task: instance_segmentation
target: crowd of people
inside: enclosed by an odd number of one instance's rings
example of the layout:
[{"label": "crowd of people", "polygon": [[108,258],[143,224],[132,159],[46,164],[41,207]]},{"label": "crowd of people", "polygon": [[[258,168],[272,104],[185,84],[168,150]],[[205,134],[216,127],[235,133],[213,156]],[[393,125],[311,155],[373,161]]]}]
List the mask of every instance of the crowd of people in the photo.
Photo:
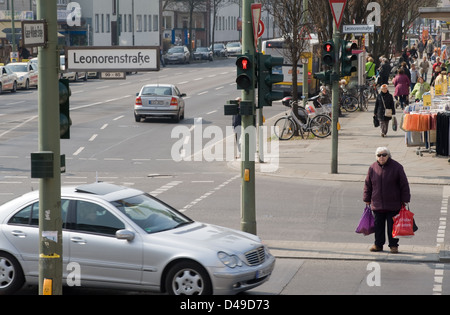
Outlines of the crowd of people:
[{"label": "crowd of people", "polygon": [[[450,66],[450,57],[447,53],[447,46],[438,47],[431,39],[425,42],[420,41],[417,48],[413,45],[404,49],[400,58],[398,67],[395,76],[390,83],[395,87],[394,96],[387,90],[392,69],[389,59],[383,56],[380,57],[380,65],[377,69],[373,58],[369,53],[365,65],[367,77],[371,77],[378,76],[377,83],[381,88],[375,103],[374,115],[379,119],[382,132],[382,137],[386,136],[388,123],[393,117],[384,115],[386,111],[395,113],[395,108],[401,108],[402,110],[408,105],[410,101],[421,102],[425,93],[430,92],[432,86],[448,82],[447,79],[447,70]],[[432,70],[430,78],[427,77],[430,69]]]}]

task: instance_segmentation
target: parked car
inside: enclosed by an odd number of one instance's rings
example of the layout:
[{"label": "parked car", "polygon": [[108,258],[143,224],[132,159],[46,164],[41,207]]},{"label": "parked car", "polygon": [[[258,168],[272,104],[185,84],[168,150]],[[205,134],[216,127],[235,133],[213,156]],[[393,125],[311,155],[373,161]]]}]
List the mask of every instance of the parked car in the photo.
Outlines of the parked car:
[{"label": "parked car", "polygon": [[[63,250],[62,257],[63,285],[72,271],[67,265],[79,264],[81,286],[164,292],[175,295],[188,294],[210,295],[215,294],[235,294],[258,286],[268,280],[274,268],[275,259],[257,236],[232,229],[194,221],[163,202],[139,190],[106,183],[94,183],[75,187],[61,187],[62,240]],[[0,206],[0,295],[14,293],[25,284],[36,285],[39,280],[39,191],[32,191]],[[43,233],[43,237],[53,238],[52,234]]]},{"label": "parked car", "polygon": [[242,52],[242,47],[240,42],[231,42],[226,45],[226,48],[228,56],[235,55],[240,55]]},{"label": "parked car", "polygon": [[17,62],[15,63],[11,63],[5,66],[17,75],[18,78],[17,83],[17,87],[28,90],[31,87],[38,87],[38,70],[36,64],[28,62]]},{"label": "parked car", "polygon": [[206,60],[213,61],[213,54],[211,50],[209,48],[205,47],[197,47],[194,53],[194,60]]},{"label": "parked car", "polygon": [[136,96],[134,111],[135,121],[140,122],[142,118],[153,117],[171,117],[175,122],[179,122],[182,119],[184,119],[185,109],[185,103],[183,98],[187,95],[180,92],[177,86],[170,84],[149,84],[143,86],[140,91]]},{"label": "parked car", "polygon": [[215,43],[217,44],[212,45],[211,51],[212,49],[214,56],[223,57],[228,57],[228,53],[227,52],[226,47],[224,44],[220,43]]},{"label": "parked car", "polygon": [[66,79],[73,81],[77,81],[82,78],[83,78],[84,81],[87,81],[88,77],[86,72],[80,72],[66,71],[65,62],[65,57],[66,56],[62,55],[60,57],[60,70],[62,71],[61,76],[61,78]]},{"label": "parked car", "polygon": [[8,90],[14,93],[17,91],[18,81],[18,76],[5,66],[0,66],[0,94],[4,91]]},{"label": "parked car", "polygon": [[175,46],[170,48],[164,56],[164,59],[165,63],[189,63],[190,56],[190,52],[186,46]]}]

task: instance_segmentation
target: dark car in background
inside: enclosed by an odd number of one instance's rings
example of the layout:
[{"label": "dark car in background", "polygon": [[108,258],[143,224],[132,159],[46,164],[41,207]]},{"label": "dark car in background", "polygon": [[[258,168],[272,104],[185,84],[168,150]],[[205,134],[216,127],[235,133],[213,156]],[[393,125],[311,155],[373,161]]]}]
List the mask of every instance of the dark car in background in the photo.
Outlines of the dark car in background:
[{"label": "dark car in background", "polygon": [[213,53],[209,48],[205,47],[197,47],[193,54],[194,58],[194,60],[206,60],[213,61]]},{"label": "dark car in background", "polygon": [[228,53],[225,45],[221,43],[214,43],[216,44],[212,45],[212,50],[215,56],[222,57],[228,57]]}]

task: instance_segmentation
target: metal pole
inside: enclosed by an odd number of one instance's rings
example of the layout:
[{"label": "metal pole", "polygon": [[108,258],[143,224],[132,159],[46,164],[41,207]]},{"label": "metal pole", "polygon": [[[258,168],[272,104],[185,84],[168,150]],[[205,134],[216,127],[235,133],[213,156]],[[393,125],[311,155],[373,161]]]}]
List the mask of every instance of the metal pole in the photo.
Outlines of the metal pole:
[{"label": "metal pole", "polygon": [[339,111],[339,74],[340,58],[339,60],[340,44],[340,33],[334,22],[333,25],[333,39],[336,52],[335,59],[336,61],[333,68],[332,83],[332,146],[331,169],[331,174],[338,174],[338,130],[337,130]]},{"label": "metal pole", "polygon": [[57,48],[57,0],[37,0],[37,20],[45,20],[48,25],[48,45],[39,48],[39,89],[38,93],[39,127],[39,152],[49,152],[53,154],[53,178],[40,178],[39,233],[40,238],[39,247],[39,295],[50,294],[58,295],[62,294],[62,231],[61,208],[60,148],[59,105],[59,85],[58,80],[59,58]]},{"label": "metal pole", "polygon": [[[250,101],[253,103],[252,110],[252,115],[242,115],[241,120],[241,126],[242,130],[241,135],[242,139],[241,144],[242,159],[241,164],[241,227],[242,230],[256,235],[255,193],[255,156],[254,158],[256,137],[254,130],[255,108],[255,92],[253,87],[248,91],[242,90],[242,101]],[[242,45],[243,54],[249,54],[255,56],[255,50],[253,36],[251,5],[254,1],[252,0],[243,0],[242,5]],[[256,59],[254,56],[252,63],[254,67]],[[253,77],[254,81],[257,78]]]},{"label": "metal pole", "polygon": [[[303,107],[306,108],[306,107],[308,96],[309,85],[308,80],[308,69],[309,63],[301,65],[303,66],[303,83],[302,87],[303,87],[302,93],[303,103]],[[303,0],[303,5],[302,24],[304,25],[306,24],[308,20],[307,16],[308,8],[308,2],[307,0]],[[312,50],[312,46],[310,42],[309,46]]]}]

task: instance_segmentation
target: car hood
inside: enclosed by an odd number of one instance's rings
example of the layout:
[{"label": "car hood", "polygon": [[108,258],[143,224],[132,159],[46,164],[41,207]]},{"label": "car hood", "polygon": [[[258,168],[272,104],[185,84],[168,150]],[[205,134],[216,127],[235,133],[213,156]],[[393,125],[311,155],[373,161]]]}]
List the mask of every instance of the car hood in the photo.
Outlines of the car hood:
[{"label": "car hood", "polygon": [[[252,234],[224,227],[198,222],[193,223],[180,228],[163,232],[158,234],[164,242],[176,243],[183,248],[196,247],[208,248],[214,251],[225,251],[231,253],[237,252],[242,253],[254,248],[261,246],[261,240],[256,236]],[[157,234],[148,234],[152,236]]]}]

